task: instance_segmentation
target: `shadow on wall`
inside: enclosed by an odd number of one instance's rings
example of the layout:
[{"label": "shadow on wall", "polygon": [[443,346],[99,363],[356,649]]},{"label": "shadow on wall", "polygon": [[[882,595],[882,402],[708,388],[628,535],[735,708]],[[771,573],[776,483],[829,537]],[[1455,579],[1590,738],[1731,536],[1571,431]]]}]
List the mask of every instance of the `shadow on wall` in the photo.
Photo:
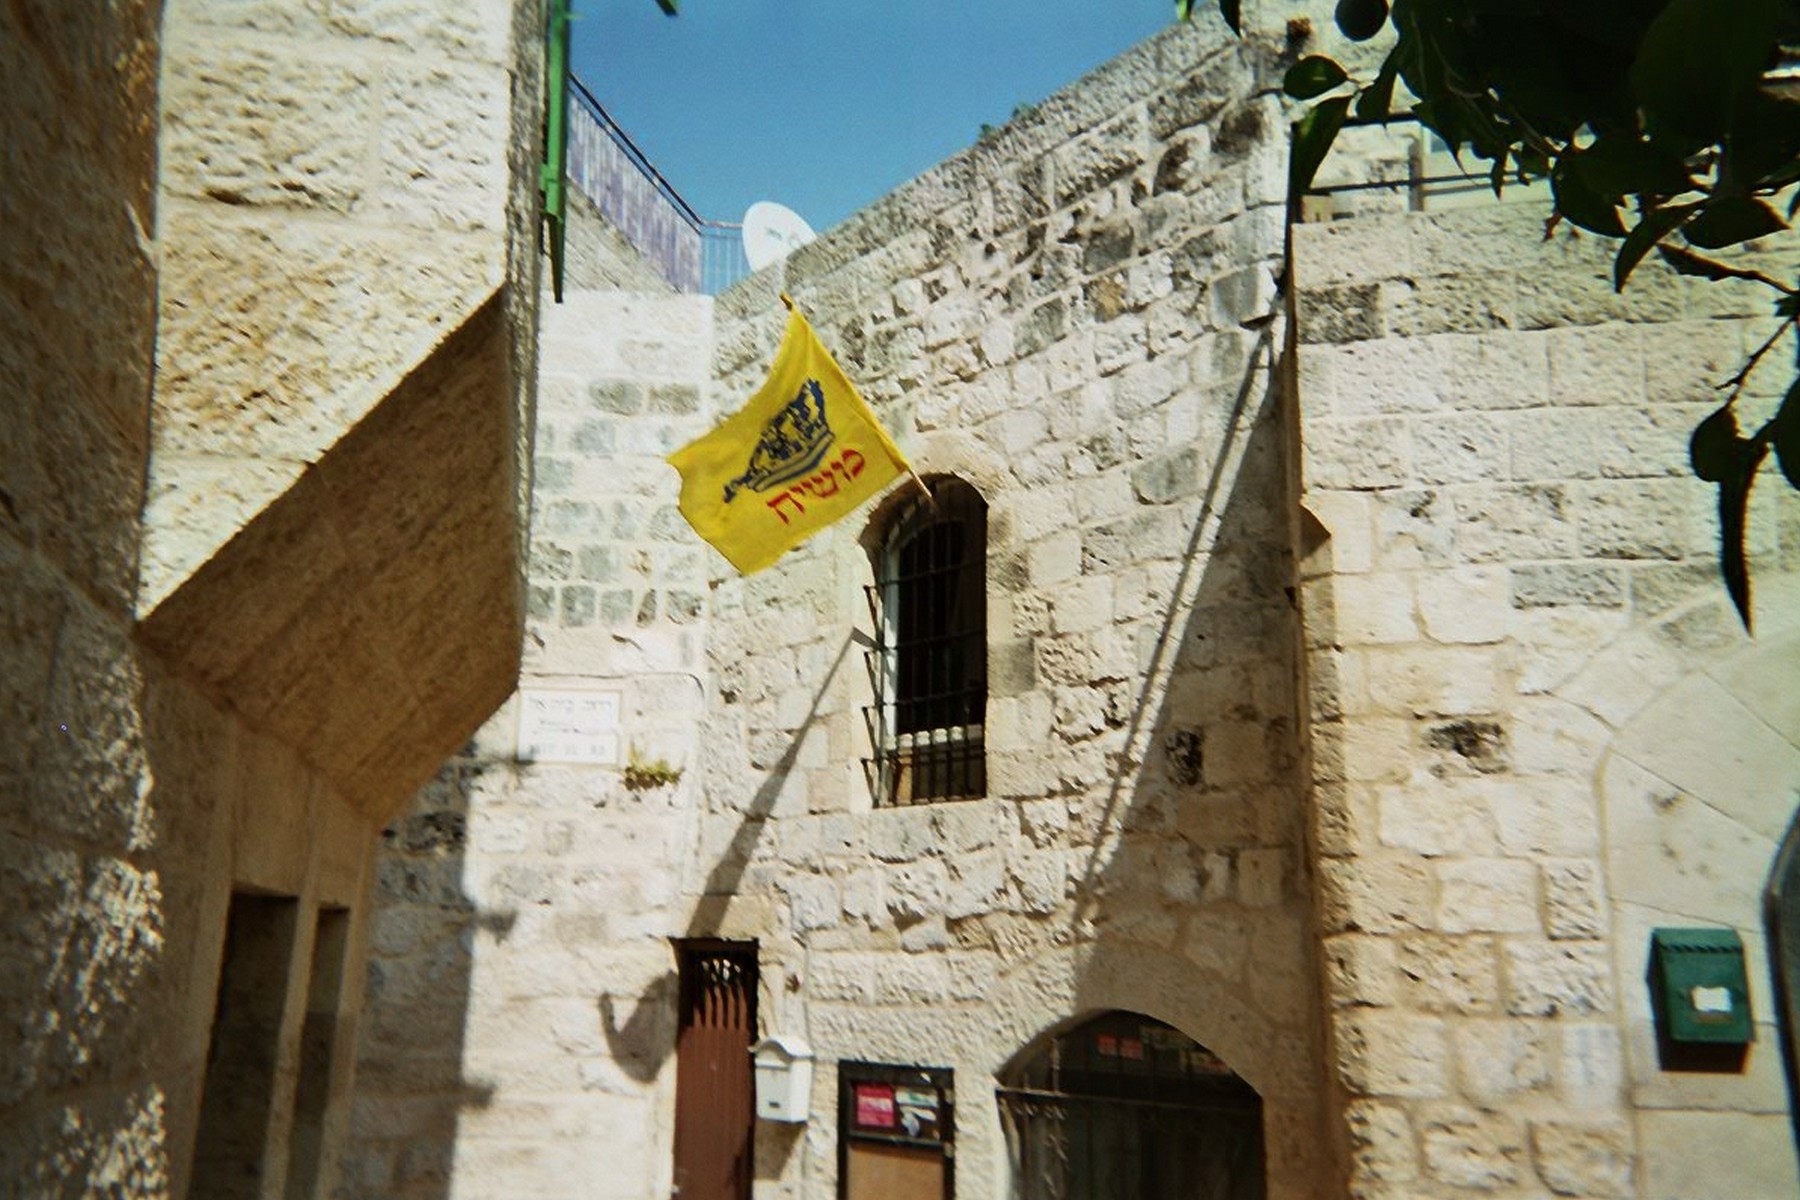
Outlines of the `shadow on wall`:
[{"label": "shadow on wall", "polygon": [[1153,643],[1140,645],[1141,691],[1107,684],[1106,724],[1123,727],[1125,751],[1107,754],[1104,797],[1079,814],[1086,863],[1076,872],[1075,913],[1063,936],[1087,955],[1075,987],[1076,1014],[1121,1008],[1165,1019],[1221,1056],[1264,1096],[1270,1190],[1277,1195],[1310,1194],[1326,1169],[1318,1087],[1322,1057],[1310,890],[1306,874],[1306,790],[1301,743],[1300,624],[1296,597],[1290,423],[1281,397],[1273,326],[1266,326],[1240,366],[1243,381],[1211,439],[1180,453],[1200,455],[1201,486],[1189,536],[1162,607]]},{"label": "shadow on wall", "polygon": [[463,1076],[464,1042],[471,988],[472,948],[477,929],[503,940],[510,931],[516,914],[479,910],[464,890],[465,851],[471,800],[482,776],[498,765],[467,752],[445,766],[396,824],[383,831],[383,848],[377,859],[373,922],[350,1142],[336,1196],[413,1200],[448,1200],[459,1124],[465,1111],[488,1107],[494,1088]]},{"label": "shadow on wall", "polygon": [[[742,812],[731,840],[711,867],[681,938],[692,939],[717,935],[724,912],[740,888],[788,775],[795,768],[800,749],[851,650],[852,640],[846,639],[826,670],[793,737]],[[659,977],[633,999],[632,1015],[621,1026],[617,1016],[618,1000],[608,992],[598,1000],[601,1027],[610,1055],[625,1073],[638,1083],[651,1084],[676,1049],[679,979],[673,970]],[[760,1149],[756,1158],[760,1165],[765,1159]]]}]

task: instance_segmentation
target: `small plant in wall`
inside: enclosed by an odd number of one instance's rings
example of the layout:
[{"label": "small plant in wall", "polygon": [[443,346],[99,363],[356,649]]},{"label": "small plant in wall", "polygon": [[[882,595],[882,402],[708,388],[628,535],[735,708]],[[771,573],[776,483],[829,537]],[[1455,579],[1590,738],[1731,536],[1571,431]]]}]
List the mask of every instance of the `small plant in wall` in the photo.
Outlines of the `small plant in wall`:
[{"label": "small plant in wall", "polygon": [[632,746],[628,753],[628,761],[623,771],[623,782],[628,789],[635,792],[646,791],[679,782],[683,774],[683,769],[671,765],[665,758],[645,759],[636,747]]}]

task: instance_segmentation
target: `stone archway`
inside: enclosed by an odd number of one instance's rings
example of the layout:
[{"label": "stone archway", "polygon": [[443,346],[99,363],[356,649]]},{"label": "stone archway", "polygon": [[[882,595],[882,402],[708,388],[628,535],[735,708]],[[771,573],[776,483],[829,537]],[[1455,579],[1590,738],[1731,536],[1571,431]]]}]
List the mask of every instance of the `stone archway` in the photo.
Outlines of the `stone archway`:
[{"label": "stone archway", "polygon": [[1116,1195],[1148,1200],[1264,1200],[1266,1183],[1261,1096],[1211,1051],[1168,1024],[1137,1013],[1111,1009],[1034,1040],[1000,1075],[997,1093],[1008,1145],[1012,1200],[1099,1200]]}]

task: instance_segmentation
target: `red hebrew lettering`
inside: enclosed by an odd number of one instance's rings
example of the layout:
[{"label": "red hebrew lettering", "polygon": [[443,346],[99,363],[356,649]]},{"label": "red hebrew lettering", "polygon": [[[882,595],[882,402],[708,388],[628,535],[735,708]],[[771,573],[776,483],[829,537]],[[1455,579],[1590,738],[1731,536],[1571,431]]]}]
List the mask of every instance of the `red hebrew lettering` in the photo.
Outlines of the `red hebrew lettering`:
[{"label": "red hebrew lettering", "polygon": [[854,478],[862,472],[866,464],[865,457],[853,448],[846,448],[840,457],[850,477]]},{"label": "red hebrew lettering", "polygon": [[804,514],[805,506],[792,490],[788,490],[781,493],[767,502],[768,507],[781,517],[784,524],[791,523],[787,514],[781,510],[780,505],[783,501],[792,502],[798,514]]},{"label": "red hebrew lettering", "polygon": [[810,478],[806,484],[808,492],[818,498],[824,498],[835,494],[839,489],[839,483],[835,476],[829,471],[824,471]]}]

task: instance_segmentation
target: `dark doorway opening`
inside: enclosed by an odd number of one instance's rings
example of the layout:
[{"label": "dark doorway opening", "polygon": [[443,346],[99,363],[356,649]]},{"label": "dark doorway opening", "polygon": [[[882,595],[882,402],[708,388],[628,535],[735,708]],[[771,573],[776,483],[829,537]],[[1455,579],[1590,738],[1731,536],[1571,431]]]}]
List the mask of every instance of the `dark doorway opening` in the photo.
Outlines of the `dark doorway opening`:
[{"label": "dark doorway opening", "polygon": [[1265,1194],[1261,1100],[1255,1091],[1212,1053],[1171,1026],[1137,1014],[1110,1011],[1050,1038],[1005,1074],[997,1092],[1012,1159],[1014,1200],[1262,1200]]},{"label": "dark doorway opening", "polygon": [[298,904],[295,898],[240,892],[231,896],[194,1155],[190,1195],[197,1200],[256,1200],[263,1194],[274,1106],[279,1044],[297,928]]}]

